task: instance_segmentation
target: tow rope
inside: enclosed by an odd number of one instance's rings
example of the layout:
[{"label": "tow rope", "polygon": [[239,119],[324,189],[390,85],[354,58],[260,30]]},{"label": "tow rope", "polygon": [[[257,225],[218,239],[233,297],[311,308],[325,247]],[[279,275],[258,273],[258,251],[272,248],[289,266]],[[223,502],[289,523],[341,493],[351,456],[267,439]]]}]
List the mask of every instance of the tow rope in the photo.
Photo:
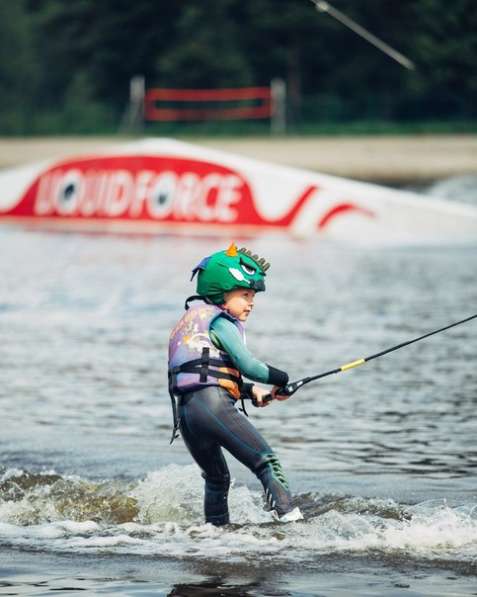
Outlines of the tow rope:
[{"label": "tow rope", "polygon": [[[279,390],[278,394],[287,396],[291,396],[301,387],[313,381],[332,375],[347,371],[362,365],[370,361],[434,335],[477,318],[477,313],[471,316],[413,339],[399,344],[369,356],[352,361],[334,369],[315,375],[303,378],[294,382],[289,383]],[[274,400],[270,393],[262,398],[262,402],[269,402]]]}]

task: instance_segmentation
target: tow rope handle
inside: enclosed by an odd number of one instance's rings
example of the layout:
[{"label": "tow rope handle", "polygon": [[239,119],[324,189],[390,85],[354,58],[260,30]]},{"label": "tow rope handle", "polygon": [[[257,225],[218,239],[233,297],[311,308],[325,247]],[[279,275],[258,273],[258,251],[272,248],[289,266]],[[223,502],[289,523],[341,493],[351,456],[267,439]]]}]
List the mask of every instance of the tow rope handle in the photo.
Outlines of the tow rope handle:
[{"label": "tow rope handle", "polygon": [[[280,395],[291,397],[301,386],[305,384],[308,378],[304,378],[295,382],[290,383],[280,389],[278,393]],[[262,397],[262,403],[266,404],[274,400],[274,399],[270,392]],[[253,398],[252,402],[254,406],[258,407],[259,405],[257,401]]]},{"label": "tow rope handle", "polygon": [[[295,382],[290,383],[280,389],[279,394],[290,397],[306,382],[304,380],[300,380]],[[262,403],[266,404],[274,400],[274,399],[271,393],[262,396]],[[253,406],[259,407],[259,403],[256,399],[252,399]]]},{"label": "tow rope handle", "polygon": [[[357,367],[367,362],[367,358],[361,358],[343,365],[338,368],[313,377],[307,377],[297,381],[289,383],[281,389],[277,394],[290,397],[302,386],[309,382],[335,373],[344,372]],[[267,394],[262,398],[262,402],[268,403],[274,400],[273,396],[271,394]],[[258,406],[255,400],[253,405]]]},{"label": "tow rope handle", "polygon": [[[288,384],[281,389],[277,394],[290,397],[302,386],[311,381],[317,379],[317,377],[312,378],[308,377]],[[336,369],[320,375],[319,377],[324,377],[336,373],[346,371],[359,366],[365,363],[367,359],[361,358],[346,364]],[[274,400],[273,396],[271,394],[267,394],[262,398],[262,402],[268,403]],[[258,405],[255,400],[253,405],[258,406]]]}]

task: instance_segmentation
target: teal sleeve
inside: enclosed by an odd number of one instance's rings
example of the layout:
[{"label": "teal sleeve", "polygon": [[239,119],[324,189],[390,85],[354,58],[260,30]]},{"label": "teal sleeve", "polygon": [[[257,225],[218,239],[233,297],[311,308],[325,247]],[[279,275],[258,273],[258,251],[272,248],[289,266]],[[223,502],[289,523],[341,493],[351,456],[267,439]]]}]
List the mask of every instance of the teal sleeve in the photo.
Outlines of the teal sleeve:
[{"label": "teal sleeve", "polygon": [[213,321],[210,328],[211,337],[217,347],[223,350],[229,354],[235,367],[241,371],[242,375],[252,380],[264,383],[269,383],[269,368],[267,364],[254,357],[247,348],[237,327],[234,323],[225,317],[220,316]]}]

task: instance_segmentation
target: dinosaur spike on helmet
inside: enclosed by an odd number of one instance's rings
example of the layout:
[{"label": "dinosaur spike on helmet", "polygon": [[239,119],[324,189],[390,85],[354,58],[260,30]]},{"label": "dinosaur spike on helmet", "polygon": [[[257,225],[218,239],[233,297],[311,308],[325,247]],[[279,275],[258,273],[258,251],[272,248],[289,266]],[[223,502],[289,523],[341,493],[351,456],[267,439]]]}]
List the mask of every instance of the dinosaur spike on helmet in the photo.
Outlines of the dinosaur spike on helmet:
[{"label": "dinosaur spike on helmet", "polygon": [[230,257],[236,257],[238,253],[237,247],[236,246],[234,242],[232,242],[226,251],[226,255]]},{"label": "dinosaur spike on helmet", "polygon": [[252,254],[252,251],[251,251],[245,247],[241,247],[238,252],[249,257],[255,261],[255,262],[264,272],[270,268],[270,263],[268,263],[265,259],[260,257],[256,254]]}]

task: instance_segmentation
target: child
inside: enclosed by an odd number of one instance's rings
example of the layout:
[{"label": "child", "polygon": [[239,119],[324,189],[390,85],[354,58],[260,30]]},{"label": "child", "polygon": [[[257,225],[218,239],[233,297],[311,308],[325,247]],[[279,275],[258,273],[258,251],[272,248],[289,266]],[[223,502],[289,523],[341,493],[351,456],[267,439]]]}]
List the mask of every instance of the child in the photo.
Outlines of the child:
[{"label": "child", "polygon": [[[286,400],[277,391],[289,382],[287,373],[258,360],[246,348],[243,324],[253,308],[255,293],[265,290],[264,277],[270,265],[245,249],[238,250],[233,243],[226,251],[221,251],[203,259],[193,271],[192,279],[197,273],[197,294],[186,300],[186,312],[172,331],[169,346],[169,386],[174,412],[174,429],[171,444],[178,428],[192,456],[201,469],[205,482],[205,496],[204,505],[206,521],[218,526],[230,523],[227,500],[230,481],[230,475],[222,450],[226,449],[257,476],[263,485],[268,506],[280,520],[285,522],[303,519],[299,508],[294,508],[287,481],[277,457],[249,420],[236,409],[236,401],[244,396],[252,399],[256,406],[266,406],[269,402],[261,400],[269,391],[250,383],[243,383],[242,374],[247,378],[274,386],[271,392],[273,399]],[[189,308],[189,302],[198,299],[203,301]]]}]

